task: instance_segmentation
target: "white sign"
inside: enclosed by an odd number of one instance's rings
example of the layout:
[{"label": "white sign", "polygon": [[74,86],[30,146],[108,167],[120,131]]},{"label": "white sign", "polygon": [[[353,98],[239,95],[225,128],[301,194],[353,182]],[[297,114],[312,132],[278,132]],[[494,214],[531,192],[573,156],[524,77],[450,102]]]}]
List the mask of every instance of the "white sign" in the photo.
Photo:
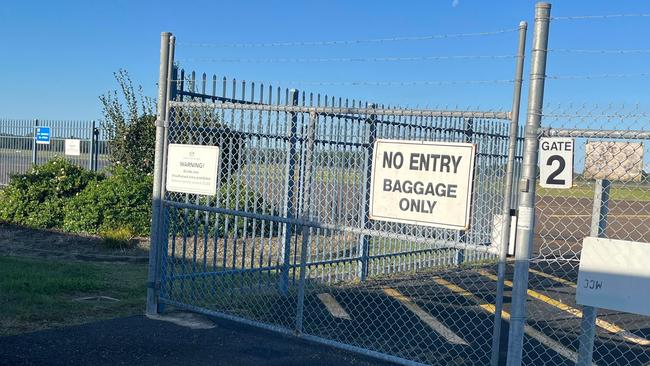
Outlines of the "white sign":
[{"label": "white sign", "polygon": [[469,226],[475,155],[475,145],[467,143],[428,142],[387,140],[379,140],[375,141],[372,171],[370,205],[370,219],[446,228],[466,230]]},{"label": "white sign", "polygon": [[540,166],[540,186],[547,188],[552,188],[567,189],[572,187],[573,181],[573,164],[574,148],[575,144],[573,138],[540,138],[540,152],[539,156]]},{"label": "white sign", "polygon": [[614,141],[588,141],[586,145],[584,175],[585,179],[605,179],[621,181],[631,181],[640,182],[643,177],[643,143]]},{"label": "white sign", "polygon": [[516,230],[517,224],[517,216],[512,216],[508,215],[505,217],[502,215],[494,215],[493,218],[492,234],[491,237],[492,241],[492,245],[497,248],[500,248],[502,243],[502,231],[507,219],[511,220],[510,221],[510,230],[509,237],[507,255],[514,255],[515,253]]},{"label": "white sign", "polygon": [[576,303],[596,307],[650,316],[650,265],[650,243],[645,243],[590,237],[583,239],[576,294]]},{"label": "white sign", "polygon": [[65,139],[65,146],[64,153],[65,155],[74,156],[80,156],[80,140],[78,139]]},{"label": "white sign", "polygon": [[216,193],[219,159],[219,146],[213,146],[192,145],[178,144],[169,144],[167,156],[166,187],[167,191],[179,192],[214,196]]}]

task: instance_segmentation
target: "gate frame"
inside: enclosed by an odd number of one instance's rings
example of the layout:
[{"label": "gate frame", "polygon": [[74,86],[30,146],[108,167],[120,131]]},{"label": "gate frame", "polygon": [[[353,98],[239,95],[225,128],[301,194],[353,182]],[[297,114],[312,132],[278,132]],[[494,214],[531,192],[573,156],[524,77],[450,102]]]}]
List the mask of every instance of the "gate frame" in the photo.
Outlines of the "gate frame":
[{"label": "gate frame", "polygon": [[[177,72],[174,65],[174,53],[175,37],[169,32],[162,32],[161,37],[160,60],[156,130],[156,154],[154,162],[154,186],[152,196],[152,226],[148,273],[146,315],[153,316],[163,311],[166,303],[182,308],[296,336],[309,340],[381,359],[408,365],[415,365],[420,363],[388,354],[300,332],[302,320],[299,305],[296,321],[297,332],[269,324],[202,308],[193,305],[167,300],[160,301],[161,275],[162,258],[166,249],[166,234],[164,222],[165,171],[169,121],[170,100],[175,91],[172,87]],[[514,176],[514,164],[518,139],[518,125],[527,23],[522,21],[519,25],[519,34],[512,108],[505,116],[511,121],[508,142],[507,166],[504,181],[503,217],[508,217],[500,229],[505,232],[509,232],[512,198],[511,194]],[[503,282],[505,278],[505,264],[509,235],[503,235],[501,243],[495,243],[496,247],[486,248],[484,251],[498,255],[498,287],[496,303],[497,309],[503,307]],[[337,108],[317,107],[299,107],[296,99],[292,105],[282,106],[272,106],[273,110],[288,112],[294,115],[299,112],[309,112],[311,120],[315,114],[337,110]],[[491,364],[498,364],[501,333],[501,314],[500,310],[494,316]],[[360,234],[362,252],[360,278],[365,279],[368,265],[362,262],[368,258],[362,254],[368,249],[365,243],[367,236],[376,232],[365,225],[361,228],[344,228],[348,231]],[[303,231],[309,231],[317,227],[327,228],[327,225],[316,225],[309,221],[309,215],[289,218],[285,211],[285,228],[302,225]],[[369,118],[372,125],[373,116],[380,114],[397,115],[404,113],[399,110],[379,108],[373,105],[369,108],[338,108],[338,112],[345,113],[350,110],[365,110],[373,115]],[[480,112],[460,112],[456,114],[452,113],[448,114],[465,117],[482,116]],[[466,243],[457,242],[454,247],[460,252],[473,246]],[[440,113],[442,111],[412,110],[411,115],[426,115],[433,112]],[[266,110],[265,105],[246,105],[251,109]],[[421,241],[426,238],[400,235],[405,239]],[[292,100],[299,95],[296,90],[292,90],[293,95]],[[233,109],[237,109],[237,103],[225,102],[232,105]],[[306,261],[303,257],[300,264],[304,265]],[[285,260],[283,265],[288,266],[289,262]],[[280,290],[285,282],[281,280]],[[304,297],[304,287],[300,291]],[[303,236],[303,249],[306,244]]]}]

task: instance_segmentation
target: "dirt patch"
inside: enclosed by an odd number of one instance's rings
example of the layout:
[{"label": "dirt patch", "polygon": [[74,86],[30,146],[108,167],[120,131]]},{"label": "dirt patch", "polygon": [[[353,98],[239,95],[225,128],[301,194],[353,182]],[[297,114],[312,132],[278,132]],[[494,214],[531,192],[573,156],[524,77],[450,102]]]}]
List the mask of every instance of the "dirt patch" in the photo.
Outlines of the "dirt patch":
[{"label": "dirt patch", "polygon": [[148,261],[149,243],[149,238],[139,238],[135,247],[118,249],[108,248],[102,245],[102,239],[97,236],[66,233],[54,230],[33,229],[4,223],[0,223],[0,255],[43,258],[48,259],[65,259],[89,261],[120,262],[144,262]]}]

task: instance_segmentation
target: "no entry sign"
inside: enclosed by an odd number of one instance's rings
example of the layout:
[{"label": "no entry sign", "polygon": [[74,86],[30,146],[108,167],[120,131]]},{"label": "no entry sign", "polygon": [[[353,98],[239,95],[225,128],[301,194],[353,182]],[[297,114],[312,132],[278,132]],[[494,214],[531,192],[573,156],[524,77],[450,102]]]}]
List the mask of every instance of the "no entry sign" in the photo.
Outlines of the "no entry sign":
[{"label": "no entry sign", "polygon": [[471,196],[475,158],[475,145],[468,143],[429,142],[386,140],[380,140],[375,141],[371,185],[370,210],[370,219],[454,229],[468,229],[470,220]]}]

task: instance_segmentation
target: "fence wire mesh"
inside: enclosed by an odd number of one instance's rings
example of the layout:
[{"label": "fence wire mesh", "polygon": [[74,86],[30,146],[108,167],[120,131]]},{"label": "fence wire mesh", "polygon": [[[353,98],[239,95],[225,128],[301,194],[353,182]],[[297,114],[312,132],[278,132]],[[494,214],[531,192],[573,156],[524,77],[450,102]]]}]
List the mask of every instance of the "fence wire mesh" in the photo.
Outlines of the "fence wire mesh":
[{"label": "fence wire mesh", "polygon": [[[109,145],[109,139],[108,132],[97,122],[86,120],[38,120],[16,119],[0,119],[0,186],[8,184],[10,180],[11,175],[25,173],[29,171],[33,166],[43,164],[56,156],[61,156],[76,164],[90,169],[97,170],[109,165],[108,155]],[[48,144],[35,143],[35,132],[38,127],[50,127],[50,140]],[[78,154],[66,154],[65,144],[68,139],[79,140],[79,149]]]},{"label": "fence wire mesh", "polygon": [[[443,112],[391,109],[362,103],[312,105],[290,91],[287,105],[228,103],[172,102],[168,143],[220,146],[219,186],[215,197],[173,192],[166,192],[165,226],[169,235],[164,253],[161,300],[166,303],[210,313],[232,316],[364,349],[427,364],[486,364],[490,362],[496,282],[482,279],[478,270],[495,271],[498,249],[492,242],[495,217],[500,217],[503,204],[503,182],[508,150],[509,121],[507,112]],[[368,154],[375,139],[383,138],[422,141],[472,142],[478,145],[470,230],[463,231],[368,220],[367,203],[371,159]]]},{"label": "fence wire mesh", "polygon": [[[650,242],[650,184],[648,173],[650,152],[648,143],[650,120],[647,109],[637,106],[549,106],[545,107],[540,136],[574,137],[574,154],[575,168],[573,186],[569,189],[551,189],[538,187],[535,205],[536,215],[533,256],[530,260],[530,272],[527,310],[528,326],[556,342],[555,347],[548,347],[538,338],[529,336],[524,339],[524,365],[574,365],[577,359],[583,306],[576,303],[576,288],[585,284],[578,283],[578,273],[584,237],[595,236],[646,243]],[[599,365],[646,365],[650,360],[650,317],[611,310],[598,309],[593,352],[593,363]],[[602,205],[609,210],[603,222],[599,222],[599,200],[594,197],[605,182],[610,194],[603,196]],[[618,261],[618,255],[607,260]]]}]

